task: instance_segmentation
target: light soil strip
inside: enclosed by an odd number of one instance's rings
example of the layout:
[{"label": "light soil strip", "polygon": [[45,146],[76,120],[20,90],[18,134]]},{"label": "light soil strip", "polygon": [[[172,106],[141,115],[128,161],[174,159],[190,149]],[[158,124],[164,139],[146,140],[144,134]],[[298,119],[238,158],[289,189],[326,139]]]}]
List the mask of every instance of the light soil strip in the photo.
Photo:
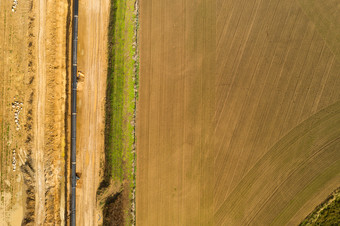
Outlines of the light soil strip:
[{"label": "light soil strip", "polygon": [[101,168],[100,163],[104,155],[104,122],[105,114],[104,110],[106,86],[107,68],[107,34],[109,14],[109,0],[101,1],[93,0],[79,1],[79,18],[78,41],[78,70],[84,74],[84,81],[78,83],[77,106],[77,172],[81,174],[81,178],[77,183],[76,205],[77,225],[97,225],[102,220],[101,211],[97,210],[96,192],[101,180],[100,176]]},{"label": "light soil strip", "polygon": [[38,44],[38,61],[37,66],[38,70],[37,79],[38,80],[36,93],[37,95],[37,102],[36,119],[34,128],[35,128],[34,134],[36,134],[34,137],[35,140],[34,145],[36,165],[36,187],[37,191],[36,196],[36,224],[41,226],[44,222],[45,216],[45,188],[44,165],[44,137],[45,103],[46,88],[45,47],[45,39],[44,35],[45,29],[46,14],[45,1],[41,0],[39,2],[39,21]]}]

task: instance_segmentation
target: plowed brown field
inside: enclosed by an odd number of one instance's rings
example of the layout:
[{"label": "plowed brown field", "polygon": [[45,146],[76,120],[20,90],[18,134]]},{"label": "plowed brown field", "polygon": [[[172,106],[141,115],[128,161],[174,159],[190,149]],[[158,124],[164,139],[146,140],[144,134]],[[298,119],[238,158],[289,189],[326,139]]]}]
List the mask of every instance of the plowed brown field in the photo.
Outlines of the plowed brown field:
[{"label": "plowed brown field", "polygon": [[213,211],[213,160],[209,154],[209,147],[205,145],[205,139],[210,133],[210,127],[214,111],[215,81],[215,6],[209,1],[152,1],[142,0],[140,4],[140,32],[140,100],[137,113],[137,207],[137,225],[189,225],[210,224]]},{"label": "plowed brown field", "polygon": [[297,224],[305,217],[334,190],[340,185],[340,81],[339,40],[340,6],[337,0],[317,1],[242,0],[196,1],[170,1],[140,0],[140,96],[137,118],[137,225],[242,225]]}]

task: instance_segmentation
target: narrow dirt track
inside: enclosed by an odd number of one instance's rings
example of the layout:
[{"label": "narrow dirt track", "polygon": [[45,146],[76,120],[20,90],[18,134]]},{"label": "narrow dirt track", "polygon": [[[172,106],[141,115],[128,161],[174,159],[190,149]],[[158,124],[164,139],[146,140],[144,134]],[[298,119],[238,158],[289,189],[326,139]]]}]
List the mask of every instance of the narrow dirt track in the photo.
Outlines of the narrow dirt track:
[{"label": "narrow dirt track", "polygon": [[85,74],[84,81],[78,82],[77,109],[77,172],[81,173],[81,178],[77,184],[77,198],[76,213],[77,225],[97,225],[102,217],[97,208],[96,195],[97,189],[101,180],[100,174],[101,170],[100,160],[104,157],[104,106],[105,102],[107,61],[107,34],[109,11],[109,0],[101,1],[93,0],[79,1],[78,57],[78,70]]},{"label": "narrow dirt track", "polygon": [[36,224],[41,226],[44,222],[45,216],[45,188],[44,165],[44,134],[45,106],[46,88],[45,49],[45,34],[46,8],[44,0],[39,0],[39,14],[38,25],[39,29],[38,36],[38,57],[37,66],[38,70],[37,77],[37,84],[36,93],[37,97],[36,120],[34,127],[34,144],[36,167],[36,201],[35,205],[36,213]]}]

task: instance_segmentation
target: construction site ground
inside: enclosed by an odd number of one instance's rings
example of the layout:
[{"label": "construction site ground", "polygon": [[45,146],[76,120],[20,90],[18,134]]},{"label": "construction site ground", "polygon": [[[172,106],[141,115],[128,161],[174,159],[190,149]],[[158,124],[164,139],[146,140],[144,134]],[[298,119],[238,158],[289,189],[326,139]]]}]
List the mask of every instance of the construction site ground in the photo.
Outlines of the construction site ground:
[{"label": "construction site ground", "polygon": [[77,111],[77,173],[81,176],[77,183],[77,203],[76,207],[77,225],[97,225],[102,223],[103,218],[100,207],[97,204],[96,198],[97,190],[101,181],[103,173],[104,151],[105,105],[106,84],[107,70],[107,33],[109,18],[109,0],[100,1],[94,0],[88,0],[84,1],[79,1],[78,55],[78,70],[84,74],[84,78],[78,82]]},{"label": "construction site ground", "polygon": [[61,224],[65,221],[64,187],[65,183],[64,171],[65,167],[65,120],[66,54],[66,24],[68,8],[68,1],[54,1],[33,0],[29,1],[1,1],[0,6],[0,25],[2,33],[0,37],[1,105],[1,152],[1,197],[0,222],[9,225],[17,225],[21,223],[29,225],[41,225],[50,222]]},{"label": "construction site ground", "polygon": [[[0,89],[1,149],[0,153],[1,191],[0,222],[9,225],[17,225],[21,223],[29,225],[41,225],[53,222],[58,225],[69,221],[70,183],[70,88],[71,80],[70,61],[71,57],[72,1],[56,1],[32,0],[26,2],[10,1],[0,2],[0,28],[3,32],[0,38],[0,66],[1,76]],[[105,202],[105,197],[116,192],[115,186],[110,186],[97,203],[97,190],[103,175],[104,161],[104,140],[105,100],[107,69],[107,33],[109,18],[110,0],[100,1],[89,0],[81,1],[79,6],[78,49],[78,66],[79,72],[77,106],[77,174],[79,178],[77,185],[77,197],[76,213],[78,225],[95,225],[103,223],[102,208],[98,202]]]}]

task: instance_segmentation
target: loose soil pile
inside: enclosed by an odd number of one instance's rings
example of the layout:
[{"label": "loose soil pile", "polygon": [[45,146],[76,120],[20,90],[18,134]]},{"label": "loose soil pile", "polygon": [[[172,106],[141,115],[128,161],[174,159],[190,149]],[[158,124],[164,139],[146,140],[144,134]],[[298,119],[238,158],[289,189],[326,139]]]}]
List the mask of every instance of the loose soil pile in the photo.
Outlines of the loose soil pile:
[{"label": "loose soil pile", "polygon": [[124,220],[123,201],[122,194],[120,193],[116,193],[116,194],[107,198],[104,206],[103,213],[104,220],[103,221],[103,225],[113,225],[111,226],[120,225],[124,225]]}]

